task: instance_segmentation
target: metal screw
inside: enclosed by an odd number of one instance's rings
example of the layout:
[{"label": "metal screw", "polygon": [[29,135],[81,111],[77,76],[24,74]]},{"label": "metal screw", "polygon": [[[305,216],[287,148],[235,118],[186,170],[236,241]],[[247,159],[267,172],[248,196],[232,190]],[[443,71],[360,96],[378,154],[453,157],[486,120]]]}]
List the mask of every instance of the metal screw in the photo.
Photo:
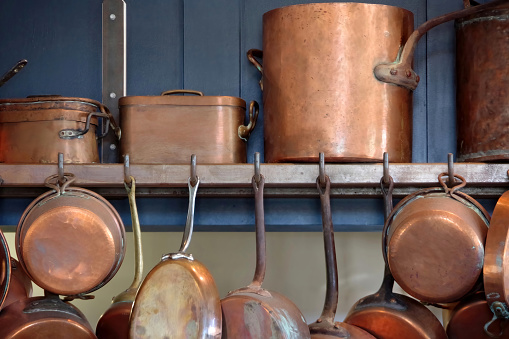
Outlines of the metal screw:
[{"label": "metal screw", "polygon": [[116,99],[116,93],[112,92],[111,94],[110,92],[110,98],[114,99],[115,97]]},{"label": "metal screw", "polygon": [[336,329],[339,329],[340,328],[339,323],[336,322],[334,325],[335,330]]},{"label": "metal screw", "polygon": [[110,144],[109,148],[111,149],[109,150],[113,150],[112,151],[116,149],[116,145],[114,144]]},{"label": "metal screw", "polygon": [[390,70],[390,74],[392,75],[396,75],[397,74],[397,70],[393,68]]},{"label": "metal screw", "polygon": [[110,18],[111,20],[115,20],[116,19],[116,15],[114,14],[110,14]]}]

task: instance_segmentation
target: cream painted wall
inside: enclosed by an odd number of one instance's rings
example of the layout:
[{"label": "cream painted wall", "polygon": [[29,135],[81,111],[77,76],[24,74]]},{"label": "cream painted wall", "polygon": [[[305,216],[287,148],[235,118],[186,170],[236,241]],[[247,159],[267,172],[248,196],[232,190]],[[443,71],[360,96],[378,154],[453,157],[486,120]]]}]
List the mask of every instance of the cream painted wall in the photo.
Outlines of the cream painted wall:
[{"label": "cream painted wall", "polygon": [[[267,269],[264,287],[269,290],[275,290],[290,298],[300,309],[309,323],[315,321],[322,311],[325,294],[325,266],[322,234],[318,232],[314,233],[273,233],[267,233]],[[360,298],[377,290],[381,282],[383,271],[383,260],[381,254],[380,233],[343,233],[337,232],[335,236],[339,278],[339,300],[337,320],[342,321],[351,306]],[[225,296],[228,291],[245,286],[250,283],[254,273],[255,257],[255,240],[254,233],[226,233],[198,232],[193,234],[193,238],[188,252],[207,266],[216,280],[221,297]],[[133,235],[130,231],[127,235],[127,254],[122,266],[116,276],[105,286],[94,293],[96,299],[85,301],[79,300],[72,302],[83,312],[94,327],[102,313],[109,307],[112,297],[129,287],[134,270]],[[159,261],[162,255],[179,249],[182,233],[164,233],[143,233],[144,270],[146,275]],[[10,248],[14,249],[14,233],[5,233]],[[42,290],[35,286],[33,295],[42,295]],[[432,309],[437,316],[441,314],[440,310]],[[398,286],[395,291],[402,292]]]}]

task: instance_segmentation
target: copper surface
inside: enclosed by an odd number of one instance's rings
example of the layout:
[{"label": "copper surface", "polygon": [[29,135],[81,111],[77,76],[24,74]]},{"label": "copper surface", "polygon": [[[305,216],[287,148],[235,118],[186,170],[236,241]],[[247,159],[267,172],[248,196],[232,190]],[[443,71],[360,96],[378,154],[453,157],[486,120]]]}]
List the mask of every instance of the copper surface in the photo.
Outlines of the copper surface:
[{"label": "copper surface", "polygon": [[104,339],[108,338],[115,339],[125,339],[129,338],[129,320],[134,301],[124,301],[122,302],[117,302],[112,304],[108,309],[100,318],[97,324],[96,333],[98,339]]},{"label": "copper surface", "polygon": [[9,287],[9,284],[12,272],[11,269],[11,259],[9,250],[7,242],[4,236],[2,231],[0,229],[0,310],[6,299]]},{"label": "copper surface", "polygon": [[88,114],[99,110],[101,104],[90,99],[57,97],[37,97],[21,99],[0,99],[0,162],[11,163],[56,163],[58,152],[64,153],[65,162],[80,163],[86,163],[99,162],[99,158],[95,131],[98,124],[97,118],[92,117],[89,131],[80,138],[66,140],[59,137],[59,131],[66,129],[83,129]]},{"label": "copper surface", "polygon": [[[493,338],[484,331],[485,324],[491,321],[493,317],[493,315],[486,300],[483,291],[470,296],[461,301],[452,311],[446,328],[447,334],[449,339],[461,339],[465,338],[480,339],[486,339]],[[501,321],[499,320],[490,325],[489,328],[493,334],[503,333],[499,338],[505,339],[509,338],[509,328],[506,330]]]},{"label": "copper surface", "polygon": [[[190,154],[196,154],[199,163],[241,163],[246,162],[246,147],[245,140],[249,135],[239,136],[239,127],[244,125],[246,110],[246,104],[244,100],[235,97],[215,96],[137,96],[133,97],[124,97],[119,100],[120,113],[123,135],[121,141],[121,154],[129,154],[131,163],[159,163],[188,164]],[[249,129],[253,128],[256,121],[255,116],[251,111],[251,125]]]},{"label": "copper surface", "polygon": [[333,226],[330,202],[330,178],[324,174],[325,188],[320,185],[320,176],[316,181],[321,203],[321,209],[323,232],[326,269],[326,291],[324,305],[321,315],[317,321],[309,325],[310,334],[312,339],[327,338],[352,338],[367,339],[374,338],[371,334],[356,326],[350,324],[339,322],[334,322],[337,308],[338,298],[338,276]]},{"label": "copper surface", "polygon": [[383,5],[352,3],[320,3],[288,6],[269,11],[263,15],[263,86],[265,153],[265,162],[317,162],[319,152],[325,152],[326,162],[381,162],[383,152],[388,151],[392,162],[411,162],[412,116],[412,92],[406,89],[380,82],[373,76],[373,69],[378,63],[394,61],[401,46],[413,31],[413,14],[405,9]]},{"label": "copper surface", "polygon": [[90,325],[83,314],[76,308],[70,304],[64,303],[55,296],[51,298],[37,297],[21,300],[11,304],[0,312],[0,338],[7,339],[45,339],[49,338],[56,339],[95,339],[96,337]]},{"label": "copper surface", "polygon": [[392,273],[396,281],[407,293],[420,300],[433,303],[447,303],[457,301],[474,287],[482,271],[484,256],[484,244],[489,220],[489,216],[482,206],[466,195],[459,192],[455,192],[456,200],[438,188],[419,191],[401,201],[396,207],[386,225],[386,229],[389,228],[387,241],[388,261]]},{"label": "copper surface", "polygon": [[132,310],[129,333],[131,339],[160,338],[221,338],[221,311],[218,292],[213,277],[203,264],[196,260],[190,260],[186,258],[163,260],[149,272],[139,290]]},{"label": "copper surface", "polygon": [[456,56],[457,116],[458,160],[463,161],[493,161],[509,159],[509,136],[506,132],[509,121],[509,64],[506,59],[509,54],[509,40],[506,35],[509,28],[509,6],[507,2],[494,9],[488,9],[456,21]]},{"label": "copper surface", "polygon": [[494,209],[486,241],[486,250],[483,270],[485,287],[486,299],[493,312],[499,317],[509,317],[509,314],[502,314],[495,312],[497,308],[507,311],[509,303],[509,191],[503,194],[499,199]]},{"label": "copper surface", "polygon": [[2,307],[5,307],[17,301],[21,300],[26,299],[32,296],[32,283],[30,279],[20,266],[18,261],[11,257],[11,274],[8,291],[5,301]]},{"label": "copper surface", "polygon": [[265,180],[264,176],[260,174],[258,183],[256,177],[252,177],[252,183],[255,194],[256,253],[256,264],[254,276],[251,284],[246,287],[231,292],[221,300],[221,306],[223,317],[223,339],[228,338],[234,339],[239,338],[310,338],[309,329],[305,319],[301,312],[293,302],[281,294],[263,289],[262,284],[265,276],[266,264],[266,247],[263,198]]},{"label": "copper surface", "polygon": [[68,187],[65,192],[60,194],[50,191],[38,197],[25,211],[18,224],[16,235],[16,249],[20,263],[35,283],[50,292],[63,295],[72,295],[91,292],[106,284],[114,275],[121,265],[125,251],[125,231],[121,218],[113,207],[100,195],[85,189],[74,187]]}]

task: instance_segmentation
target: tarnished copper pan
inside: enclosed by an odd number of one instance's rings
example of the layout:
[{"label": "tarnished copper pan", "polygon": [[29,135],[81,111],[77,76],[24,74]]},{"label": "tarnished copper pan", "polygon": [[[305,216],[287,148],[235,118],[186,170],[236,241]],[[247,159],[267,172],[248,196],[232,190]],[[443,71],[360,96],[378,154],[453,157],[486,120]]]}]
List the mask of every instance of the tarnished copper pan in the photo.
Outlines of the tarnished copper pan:
[{"label": "tarnished copper pan", "polygon": [[45,297],[36,297],[25,299],[12,303],[0,312],[0,338],[5,339],[45,339],[49,338],[56,339],[95,339],[96,337],[90,325],[83,314],[74,306],[59,299],[58,295],[49,295]]},{"label": "tarnished copper pan", "polygon": [[65,174],[63,185],[58,183],[58,176],[49,177],[45,184],[53,189],[39,196],[27,207],[18,224],[16,232],[16,249],[20,264],[34,282],[44,289],[52,293],[68,296],[92,292],[107,283],[119,269],[125,255],[125,230],[120,216],[109,202],[94,192],[79,187],[69,187],[75,177],[71,174]]},{"label": "tarnished copper pan", "polygon": [[484,258],[484,245],[490,217],[484,208],[475,199],[457,190],[466,184],[463,177],[456,175],[463,183],[449,189],[442,178],[447,175],[443,172],[439,177],[442,188],[437,187],[421,190],[406,197],[395,207],[384,227],[384,232],[388,232],[386,240],[388,263],[395,280],[408,294],[422,301],[433,303],[448,303],[458,301],[475,287],[482,270]]},{"label": "tarnished copper pan", "polygon": [[145,278],[138,291],[131,314],[129,328],[129,337],[133,339],[164,338],[221,338],[221,312],[219,294],[213,278],[204,265],[185,252],[191,240],[193,224],[196,193],[199,183],[198,177],[196,183],[191,185],[191,178],[188,183],[189,191],[189,202],[188,215],[183,240],[179,252],[165,255],[159,264],[154,267]]},{"label": "tarnished copper pan", "polygon": [[325,188],[321,187],[319,178],[317,178],[317,186],[320,197],[322,210],[322,218],[327,280],[325,301],[322,313],[320,317],[316,322],[309,325],[310,332],[313,339],[339,338],[366,339],[375,338],[370,334],[357,326],[341,322],[334,322],[338,300],[338,277],[333,226],[330,203],[330,181],[329,177],[325,175]]},{"label": "tarnished copper pan", "polygon": [[[486,241],[486,251],[483,270],[486,299],[489,307],[494,315],[493,321],[497,318],[502,319],[507,322],[509,318],[509,191],[503,194],[499,199],[494,209]],[[509,336],[509,329],[506,329],[503,334]],[[490,330],[493,333],[497,333],[497,331]]]},{"label": "tarnished copper pan", "polygon": [[103,315],[99,319],[96,329],[96,334],[99,339],[120,339],[129,337],[129,319],[132,307],[138,290],[141,284],[143,271],[143,259],[142,254],[141,231],[136,204],[135,195],[136,183],[134,177],[130,176],[131,184],[124,183],[128,195],[131,213],[132,226],[134,235],[135,273],[133,281],[128,289],[113,298],[113,303]]},{"label": "tarnished copper pan", "polygon": [[2,231],[0,229],[0,310],[4,303],[8,293],[10,278],[12,273],[11,264],[11,259],[9,250],[7,242],[4,236]]},{"label": "tarnished copper pan", "polygon": [[[492,161],[509,159],[509,135],[506,128],[509,123],[509,64],[506,59],[509,54],[509,41],[507,34],[509,27],[509,1],[494,8],[484,10],[456,21],[456,49],[457,127],[458,161]],[[468,1],[464,2],[469,6]]]},{"label": "tarnished copper pan", "polygon": [[[318,152],[325,152],[328,162],[380,162],[384,151],[389,152],[392,162],[411,162],[412,136],[412,93],[420,80],[412,69],[413,56],[417,41],[430,29],[442,23],[495,5],[489,4],[452,13],[426,22],[413,32],[413,14],[405,9],[385,5],[354,3],[315,3],[288,6],[272,10],[263,14],[263,51],[252,50],[248,52],[248,58],[262,74],[264,114],[265,162],[316,162]],[[254,58],[263,56],[263,66]]]},{"label": "tarnished copper pan", "polygon": [[486,300],[484,292],[478,292],[462,300],[452,311],[446,328],[449,339],[462,339],[466,338],[479,339],[500,338],[505,339],[509,338],[509,329],[505,330],[505,324],[500,320],[495,321],[486,328],[493,335],[489,335],[485,330],[485,326],[492,320],[493,315]]},{"label": "tarnished copper pan", "polygon": [[14,302],[21,300],[26,299],[32,296],[32,283],[30,279],[27,275],[23,270],[16,259],[11,258],[11,274],[8,291],[5,301],[3,305],[0,309],[9,305]]},{"label": "tarnished copper pan", "polygon": [[102,124],[103,129],[99,134],[99,138],[107,133],[111,124],[120,138],[120,131],[108,109],[100,103],[90,99],[55,96],[37,96],[20,99],[0,99],[0,162],[9,163],[57,163],[57,153],[63,153],[66,162],[75,163],[87,163],[100,162],[96,137],[96,130],[99,125],[98,118],[108,121]]},{"label": "tarnished copper pan", "polygon": [[[435,338],[446,339],[447,336],[444,329],[439,321],[431,311],[417,301],[404,295],[393,293],[394,278],[392,276],[387,261],[384,247],[383,252],[385,265],[384,278],[381,287],[376,293],[360,299],[351,309],[345,319],[346,322],[364,329],[379,339],[420,338]],[[386,188],[382,179],[381,184],[384,197],[385,207],[385,219],[387,219],[392,209],[392,195],[393,183],[391,177],[389,183]],[[383,233],[382,237],[386,238],[386,233]]]},{"label": "tarnished copper pan", "polygon": [[256,249],[256,268],[253,280],[249,286],[231,292],[221,300],[221,305],[223,317],[223,339],[228,338],[232,339],[241,338],[310,338],[309,329],[303,315],[294,303],[283,295],[262,288],[266,267],[264,209],[263,203],[264,177],[260,174],[259,181],[254,176],[252,180],[255,196]]}]

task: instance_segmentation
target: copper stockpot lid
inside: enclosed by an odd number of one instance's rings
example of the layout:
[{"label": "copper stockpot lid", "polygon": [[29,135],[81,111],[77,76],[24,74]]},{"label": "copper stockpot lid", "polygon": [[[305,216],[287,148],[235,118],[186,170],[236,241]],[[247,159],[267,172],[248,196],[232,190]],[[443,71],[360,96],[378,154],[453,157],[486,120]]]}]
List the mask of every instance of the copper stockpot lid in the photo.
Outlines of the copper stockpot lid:
[{"label": "copper stockpot lid", "polygon": [[387,248],[388,263],[393,276],[398,284],[410,295],[422,301],[433,303],[448,303],[457,301],[474,288],[482,271],[484,256],[484,243],[490,219],[489,215],[479,203],[469,196],[457,190],[466,184],[464,178],[456,175],[463,183],[452,188],[446,186],[442,177],[447,175],[443,173],[438,176],[443,188],[438,187],[421,190],[404,198],[394,209],[384,226],[384,231],[388,234],[383,246]]},{"label": "copper stockpot lid", "polygon": [[[206,96],[202,93],[198,91],[186,90],[171,90],[163,92],[160,96],[127,96],[119,99],[119,106],[138,105],[160,105],[191,106],[232,106],[246,108],[246,102],[241,98],[229,96]],[[179,93],[190,93],[197,94],[192,96],[176,95],[170,95],[173,94],[177,94]]]},{"label": "copper stockpot lid", "polygon": [[74,180],[74,176],[66,174],[66,182],[62,185],[50,183],[58,177],[54,176],[47,179],[47,186],[54,188],[35,199],[27,208],[19,221],[16,233],[16,251],[22,267],[36,284],[49,292],[62,295],[74,295],[92,292],[107,283],[119,269],[125,253],[125,231],[121,218],[111,204],[98,194],[82,188],[67,186]]}]

